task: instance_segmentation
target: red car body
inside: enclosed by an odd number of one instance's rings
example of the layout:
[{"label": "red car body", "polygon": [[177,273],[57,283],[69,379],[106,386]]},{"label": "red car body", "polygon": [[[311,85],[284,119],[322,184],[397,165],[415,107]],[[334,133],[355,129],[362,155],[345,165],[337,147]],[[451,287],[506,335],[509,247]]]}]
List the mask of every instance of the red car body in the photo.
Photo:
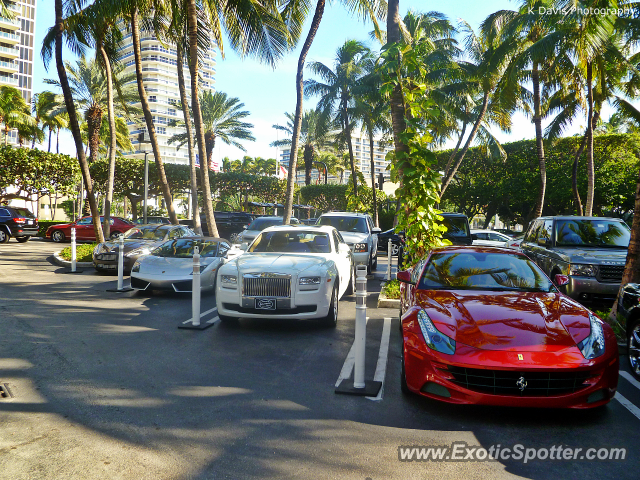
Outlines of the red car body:
[{"label": "red car body", "polygon": [[[525,256],[512,250],[486,247],[446,247],[433,250],[426,262],[416,265],[421,271],[397,273],[401,284],[401,323],[403,342],[403,390],[449,403],[533,407],[573,408],[577,409],[597,407],[610,401],[616,393],[619,366],[617,341],[611,328],[603,322],[605,352],[592,360],[586,360],[577,344],[590,335],[591,327],[588,310],[577,302],[553,288],[550,292],[528,291],[508,291],[444,288],[428,290],[407,282],[421,278],[434,252],[485,252]],[[423,308],[438,331],[456,341],[454,354],[440,353],[427,345],[416,316]]]},{"label": "red car body", "polygon": [[[46,238],[59,242],[64,241],[70,241],[71,237],[71,230],[74,226],[76,230],[76,239],[84,241],[95,241],[96,239],[91,215],[79,219],[72,223],[53,225],[47,229]],[[111,217],[111,236],[116,236],[124,233],[135,225],[134,224],[120,217]],[[101,216],[101,224],[105,218]]]}]

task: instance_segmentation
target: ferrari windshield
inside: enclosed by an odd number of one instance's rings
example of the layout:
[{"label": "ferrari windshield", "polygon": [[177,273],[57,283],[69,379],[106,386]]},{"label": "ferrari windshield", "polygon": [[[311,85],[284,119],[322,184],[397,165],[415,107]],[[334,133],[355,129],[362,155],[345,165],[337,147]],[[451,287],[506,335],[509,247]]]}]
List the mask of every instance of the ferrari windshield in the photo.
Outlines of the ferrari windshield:
[{"label": "ferrari windshield", "polygon": [[563,246],[606,247],[617,247],[628,248],[630,239],[630,232],[628,227],[624,222],[601,219],[573,219],[569,220],[556,220],[556,246]]},{"label": "ferrari windshield", "polygon": [[331,253],[331,248],[328,234],[324,232],[276,230],[278,231],[262,232],[250,247],[249,252],[261,253],[265,252],[286,253]]},{"label": "ferrari windshield", "polygon": [[128,230],[124,235],[124,239],[131,239],[154,240],[159,240],[163,239],[167,232],[167,228],[158,228],[158,225],[152,225],[148,226],[140,227],[135,227]]},{"label": "ferrari windshield", "polygon": [[430,258],[419,284],[419,288],[426,289],[464,289],[487,290],[540,291],[547,292],[553,291],[555,287],[538,267],[526,257],[516,254],[494,253],[470,251],[468,252],[450,252],[434,253]]},{"label": "ferrari windshield", "polygon": [[165,242],[151,252],[152,255],[159,257],[184,258],[193,258],[194,247],[198,246],[200,256],[205,258],[218,256],[218,248],[220,242],[209,241],[198,239],[176,239]]},{"label": "ferrari windshield", "polygon": [[367,223],[365,217],[357,216],[345,216],[345,217],[330,215],[332,216],[322,216],[317,223],[319,225],[329,225],[335,227],[338,231],[345,232],[349,232],[368,233]]}]

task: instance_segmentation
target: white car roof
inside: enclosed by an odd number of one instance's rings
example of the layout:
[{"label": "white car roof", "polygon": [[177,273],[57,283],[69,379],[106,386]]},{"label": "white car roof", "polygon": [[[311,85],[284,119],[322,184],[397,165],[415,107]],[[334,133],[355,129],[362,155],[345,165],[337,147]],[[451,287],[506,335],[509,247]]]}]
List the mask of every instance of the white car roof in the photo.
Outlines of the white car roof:
[{"label": "white car roof", "polygon": [[284,225],[272,226],[262,230],[263,232],[278,231],[305,231],[303,230],[319,231],[327,233],[330,233],[337,229],[335,227],[328,225],[304,225],[303,224],[294,226],[288,225]]},{"label": "white car roof", "polygon": [[364,217],[369,215],[365,213],[355,212],[343,212],[336,211],[332,212],[323,213],[320,217],[327,216],[360,216]]}]

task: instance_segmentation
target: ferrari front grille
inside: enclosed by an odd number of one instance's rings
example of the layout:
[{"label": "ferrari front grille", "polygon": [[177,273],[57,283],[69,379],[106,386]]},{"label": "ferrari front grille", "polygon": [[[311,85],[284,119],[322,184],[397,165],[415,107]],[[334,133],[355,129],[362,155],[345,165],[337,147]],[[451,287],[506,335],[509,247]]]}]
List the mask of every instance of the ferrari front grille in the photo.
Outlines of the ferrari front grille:
[{"label": "ferrari front grille", "polygon": [[449,365],[447,370],[454,378],[452,382],[469,390],[487,394],[513,396],[539,396],[546,397],[572,394],[588,386],[584,382],[589,378],[593,376],[593,372],[581,371],[556,372],[512,371],[474,369]]}]

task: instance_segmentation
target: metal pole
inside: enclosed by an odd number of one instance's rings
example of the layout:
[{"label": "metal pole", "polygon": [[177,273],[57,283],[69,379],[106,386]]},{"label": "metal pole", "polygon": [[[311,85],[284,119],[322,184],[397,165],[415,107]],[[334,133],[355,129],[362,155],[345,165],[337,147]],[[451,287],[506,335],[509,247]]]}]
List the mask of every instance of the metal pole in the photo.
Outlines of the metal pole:
[{"label": "metal pole", "polygon": [[355,355],[354,378],[354,388],[359,389],[365,388],[365,356],[366,334],[366,311],[367,281],[366,277],[367,271],[365,265],[356,265],[356,306],[355,335]]},{"label": "metal pole", "polygon": [[123,291],[123,280],[124,246],[124,235],[119,235],[118,242],[119,242],[118,263],[118,274],[117,291]]},{"label": "metal pole", "polygon": [[71,272],[74,273],[76,272],[76,263],[77,265],[76,256],[76,229],[72,227],[71,232],[71,257],[72,255],[71,262]]},{"label": "metal pole", "polygon": [[144,195],[143,218],[143,223],[147,225],[147,210],[148,188],[148,160],[147,156],[149,152],[145,151],[145,161],[144,184]]},{"label": "metal pole", "polygon": [[199,250],[197,246],[194,247],[193,262],[193,269],[192,292],[192,326],[200,326],[200,311],[201,289],[200,266],[200,259]]},{"label": "metal pole", "polygon": [[386,275],[386,279],[387,281],[391,280],[392,257],[392,241],[390,237],[388,240],[388,246],[387,250],[388,256],[388,262]]}]

